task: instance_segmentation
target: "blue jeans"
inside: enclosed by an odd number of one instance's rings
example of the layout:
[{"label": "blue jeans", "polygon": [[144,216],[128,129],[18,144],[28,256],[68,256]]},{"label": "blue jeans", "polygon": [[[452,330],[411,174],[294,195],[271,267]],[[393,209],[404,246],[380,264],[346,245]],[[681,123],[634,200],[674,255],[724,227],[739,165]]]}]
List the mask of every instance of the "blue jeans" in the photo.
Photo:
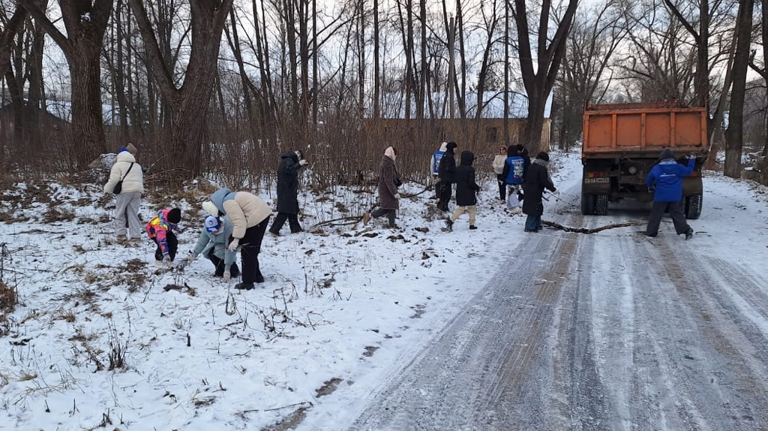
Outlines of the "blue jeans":
[{"label": "blue jeans", "polygon": [[528,215],[525,224],[525,231],[534,231],[538,230],[542,228],[541,220],[541,216]]}]

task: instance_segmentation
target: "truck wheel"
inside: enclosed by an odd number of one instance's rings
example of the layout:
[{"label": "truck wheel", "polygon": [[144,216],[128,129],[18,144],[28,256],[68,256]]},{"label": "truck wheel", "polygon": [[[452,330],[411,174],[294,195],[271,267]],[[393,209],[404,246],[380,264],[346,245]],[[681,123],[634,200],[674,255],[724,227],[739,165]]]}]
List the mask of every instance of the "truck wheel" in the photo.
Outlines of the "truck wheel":
[{"label": "truck wheel", "polygon": [[587,215],[594,215],[594,196],[589,194],[582,193],[581,202],[581,208],[582,214]]},{"label": "truck wheel", "polygon": [[685,213],[687,219],[698,219],[701,213],[702,208],[702,204],[703,198],[701,194],[694,195],[686,196],[685,203]]},{"label": "truck wheel", "polygon": [[594,213],[597,215],[608,215],[608,195],[606,194],[595,195]]}]

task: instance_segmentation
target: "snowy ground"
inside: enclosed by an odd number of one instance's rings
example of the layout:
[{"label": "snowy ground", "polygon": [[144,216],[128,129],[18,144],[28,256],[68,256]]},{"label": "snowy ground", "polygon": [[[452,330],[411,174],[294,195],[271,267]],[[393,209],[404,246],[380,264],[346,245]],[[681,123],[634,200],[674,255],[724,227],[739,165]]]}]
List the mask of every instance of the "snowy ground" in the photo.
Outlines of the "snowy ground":
[{"label": "snowy ground", "polygon": [[[267,282],[259,289],[242,293],[211,277],[212,266],[201,257],[181,273],[160,272],[154,267],[153,246],[146,242],[137,248],[111,244],[110,201],[101,197],[98,187],[33,186],[5,193],[0,210],[12,219],[0,225],[4,244],[3,281],[18,287],[21,303],[0,327],[5,343],[0,343],[0,400],[5,415],[0,429],[87,429],[103,425],[128,429],[305,429],[339,429],[349,425],[385,380],[420,352],[500,270],[522,256],[512,253],[524,238],[522,217],[508,215],[496,199],[496,182],[488,182],[481,193],[476,231],[468,231],[466,215],[455,224],[453,233],[442,232],[443,222],[428,205],[427,193],[403,200],[398,222],[402,229],[393,231],[381,225],[325,227],[315,232],[266,238],[260,258]],[[690,222],[698,233],[692,246],[712,255],[738,259],[741,264],[757,271],[768,259],[768,208],[765,188],[713,175],[706,178],[705,208],[700,220]],[[303,226],[360,213],[376,197],[340,188],[325,197],[300,196],[306,216]],[[545,218],[566,218],[579,208],[580,159],[578,155],[557,156],[555,183],[564,192],[559,202],[550,201]],[[203,216],[196,206],[206,195],[196,190],[187,190],[185,233],[180,236],[182,255],[194,245]],[[664,223],[658,241],[674,241],[670,223]],[[596,226],[627,218],[627,210],[619,217],[594,218]],[[141,211],[147,220],[159,207],[146,203]],[[627,228],[622,234],[634,236],[639,228]],[[635,216],[641,220],[648,215],[637,209]],[[417,186],[409,186],[405,193],[421,191]],[[617,230],[598,234],[610,238]]]}]

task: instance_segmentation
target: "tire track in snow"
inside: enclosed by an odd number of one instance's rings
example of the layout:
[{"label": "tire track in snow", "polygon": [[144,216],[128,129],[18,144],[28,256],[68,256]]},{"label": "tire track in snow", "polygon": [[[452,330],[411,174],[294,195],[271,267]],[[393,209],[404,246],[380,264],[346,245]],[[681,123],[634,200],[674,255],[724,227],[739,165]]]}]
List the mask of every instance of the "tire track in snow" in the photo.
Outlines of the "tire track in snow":
[{"label": "tire track in snow", "polygon": [[572,255],[575,241],[563,241],[560,233],[545,233],[531,236],[518,248],[518,256],[531,256],[515,260],[495,276],[472,301],[465,313],[456,317],[425,351],[405,368],[401,377],[377,396],[350,429],[428,430],[463,429],[508,429],[508,423],[516,423],[527,429],[542,429],[542,419],[547,412],[537,407],[538,403],[527,405],[526,397],[546,398],[541,388],[530,376],[541,373],[534,369],[548,357],[545,351],[555,309],[562,291],[562,281],[568,269],[568,260],[552,259],[553,251],[562,250],[563,255]]}]

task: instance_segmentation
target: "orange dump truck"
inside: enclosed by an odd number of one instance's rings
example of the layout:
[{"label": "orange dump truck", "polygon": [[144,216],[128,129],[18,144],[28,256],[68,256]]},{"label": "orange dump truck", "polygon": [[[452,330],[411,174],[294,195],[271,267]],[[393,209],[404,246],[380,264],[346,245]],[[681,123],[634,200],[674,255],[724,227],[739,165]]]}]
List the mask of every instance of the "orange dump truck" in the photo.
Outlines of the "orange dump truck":
[{"label": "orange dump truck", "polygon": [[701,212],[703,189],[701,175],[701,168],[707,154],[707,114],[705,108],[686,108],[674,107],[664,104],[618,104],[614,105],[587,105],[583,121],[583,142],[582,151],[583,173],[581,208],[584,215],[607,215],[609,202],[617,202],[624,198],[631,198],[646,202],[653,200],[653,195],[645,185],[646,175],[659,160],[660,153],[669,147],[678,158],[678,162],[685,163],[690,155],[698,159],[694,172],[683,180],[683,189],[686,216],[690,219],[698,218]]}]

